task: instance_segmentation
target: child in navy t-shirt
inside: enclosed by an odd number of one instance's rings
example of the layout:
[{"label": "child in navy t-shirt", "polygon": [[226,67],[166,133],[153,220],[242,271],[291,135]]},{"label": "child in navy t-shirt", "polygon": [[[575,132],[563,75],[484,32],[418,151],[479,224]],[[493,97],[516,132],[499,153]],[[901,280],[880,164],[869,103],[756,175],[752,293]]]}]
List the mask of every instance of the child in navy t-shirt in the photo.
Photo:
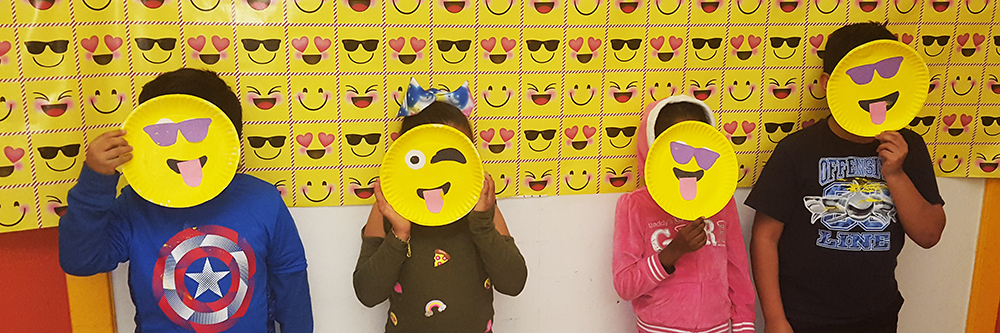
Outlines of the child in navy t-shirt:
[{"label": "child in navy t-shirt", "polygon": [[[804,333],[846,332],[885,333],[896,332],[899,311],[903,302],[894,274],[896,261],[907,236],[921,247],[930,248],[939,241],[945,225],[945,216],[927,148],[920,136],[911,130],[886,131],[874,137],[861,137],[845,131],[834,117],[828,118],[786,137],[777,145],[745,203],[756,209],[751,246],[753,274],[765,320],[765,333],[787,332]],[[874,40],[895,40],[895,36],[880,23],[859,23],[843,27],[830,34],[824,58],[823,86],[836,65],[852,49]]]},{"label": "child in navy t-shirt", "polygon": [[[115,196],[119,175],[115,169],[131,159],[132,147],[123,139],[124,131],[112,130],[97,137],[88,147],[86,161],[77,184],[69,191],[67,212],[60,220],[59,246],[61,267],[70,275],[86,276],[113,270],[122,262],[129,262],[129,282],[131,297],[136,307],[137,332],[273,332],[275,320],[283,332],[313,332],[313,323],[304,249],[289,211],[273,185],[248,175],[237,174],[229,185],[215,198],[191,208],[168,208],[154,204],[138,196],[131,187],[125,187],[119,197]],[[212,102],[228,115],[239,135],[241,128],[241,107],[238,99],[222,79],[212,72],[190,69],[182,69],[161,75],[144,86],[139,97],[140,103],[157,96],[172,94],[193,95]]]}]

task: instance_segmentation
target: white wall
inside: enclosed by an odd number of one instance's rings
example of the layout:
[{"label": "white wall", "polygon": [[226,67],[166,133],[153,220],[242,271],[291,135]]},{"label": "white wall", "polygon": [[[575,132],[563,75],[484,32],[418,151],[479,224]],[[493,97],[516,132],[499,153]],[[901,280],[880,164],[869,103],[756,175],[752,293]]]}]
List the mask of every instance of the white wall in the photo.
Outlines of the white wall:
[{"label": "white wall", "polygon": [[[630,305],[618,298],[613,288],[611,272],[611,253],[614,209],[618,194],[593,195],[501,200],[499,204],[528,266],[528,282],[522,294],[515,298],[497,294],[495,327],[498,332],[634,332],[633,316]],[[911,242],[907,244],[899,258],[897,277],[906,302],[900,316],[899,332],[964,332],[984,184],[983,180],[938,178],[949,219],[942,241],[933,250],[923,250]],[[360,231],[369,210],[369,206],[355,207],[292,208],[306,249],[317,332],[379,332],[385,321],[386,304],[370,309],[363,307],[354,296],[351,278],[360,247]],[[132,332],[134,310],[128,295],[125,271],[127,265],[122,265],[113,275],[119,332]],[[741,205],[744,234],[748,240],[753,211]],[[748,191],[740,189],[735,196],[740,203],[744,200]]]}]

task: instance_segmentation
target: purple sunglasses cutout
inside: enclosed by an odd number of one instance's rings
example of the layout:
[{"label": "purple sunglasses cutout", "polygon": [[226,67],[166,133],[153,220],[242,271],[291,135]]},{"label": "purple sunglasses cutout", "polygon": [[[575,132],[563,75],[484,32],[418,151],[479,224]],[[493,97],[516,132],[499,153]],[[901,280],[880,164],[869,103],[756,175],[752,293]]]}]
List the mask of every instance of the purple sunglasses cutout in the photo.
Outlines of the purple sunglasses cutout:
[{"label": "purple sunglasses cutout", "polygon": [[702,170],[707,170],[713,166],[716,161],[720,156],[720,154],[707,148],[694,148],[680,141],[674,141],[670,143],[671,152],[674,161],[680,164],[688,164],[692,158],[695,158],[697,164]]},{"label": "purple sunglasses cutout", "polygon": [[177,139],[177,132],[180,131],[188,142],[197,143],[205,139],[212,120],[209,118],[195,118],[176,123],[162,123],[154,124],[143,127],[143,131],[147,133],[152,140],[159,146],[163,147],[170,146],[176,143]]},{"label": "purple sunglasses cutout", "polygon": [[883,79],[888,79],[893,77],[897,74],[904,59],[901,55],[896,57],[887,58],[872,64],[863,65],[854,67],[847,70],[845,72],[852,80],[855,84],[862,85],[870,83],[874,76],[875,70]]}]

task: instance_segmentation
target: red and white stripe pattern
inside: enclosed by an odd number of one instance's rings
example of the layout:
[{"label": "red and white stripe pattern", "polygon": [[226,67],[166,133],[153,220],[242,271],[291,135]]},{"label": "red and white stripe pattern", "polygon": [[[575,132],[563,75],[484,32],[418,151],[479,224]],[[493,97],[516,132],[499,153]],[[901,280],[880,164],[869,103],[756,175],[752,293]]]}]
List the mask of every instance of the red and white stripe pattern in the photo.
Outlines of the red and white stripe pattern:
[{"label": "red and white stripe pattern", "polygon": [[736,333],[745,332],[755,332],[755,324],[752,322],[740,322],[738,323],[733,323],[732,326],[732,332]]},{"label": "red and white stripe pattern", "polygon": [[[638,318],[637,322],[638,332],[643,333],[717,333],[730,332],[730,325],[728,322],[703,330],[698,330],[696,331],[672,328],[654,325],[645,322]],[[732,332],[736,333],[741,332],[754,332],[754,324],[750,322],[742,322],[732,324]]]},{"label": "red and white stripe pattern", "polygon": [[660,282],[666,279],[669,275],[661,264],[658,259],[658,255],[654,254],[648,257],[646,261],[647,265],[650,270],[650,275],[656,282]]}]

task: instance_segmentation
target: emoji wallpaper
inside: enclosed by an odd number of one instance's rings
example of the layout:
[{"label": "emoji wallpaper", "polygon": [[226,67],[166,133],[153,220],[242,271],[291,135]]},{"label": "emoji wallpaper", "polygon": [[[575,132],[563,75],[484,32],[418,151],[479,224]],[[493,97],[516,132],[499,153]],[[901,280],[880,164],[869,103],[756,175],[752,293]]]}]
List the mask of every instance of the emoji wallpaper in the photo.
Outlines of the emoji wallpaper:
[{"label": "emoji wallpaper", "polygon": [[939,177],[1000,177],[1000,25],[994,23],[996,0],[896,0],[892,1],[802,0],[460,0],[13,0],[0,3],[0,214],[0,232],[54,226],[65,209],[66,193],[82,167],[87,143],[102,132],[118,127],[132,109],[143,84],[162,72],[187,66],[218,71],[240,97],[244,108],[242,171],[274,183],[290,206],[329,206],[371,203],[380,161],[398,134],[399,120],[393,119],[411,76],[423,86],[452,90],[468,80],[477,105],[472,115],[476,148],[495,181],[499,197],[626,192],[638,186],[634,139],[642,108],[653,101],[681,93],[701,99],[717,111],[719,131],[732,143],[738,158],[739,186],[752,186],[778,140],[830,114],[819,78],[827,34],[848,22],[889,20],[891,30],[929,63],[928,101],[907,127],[924,136]]}]

